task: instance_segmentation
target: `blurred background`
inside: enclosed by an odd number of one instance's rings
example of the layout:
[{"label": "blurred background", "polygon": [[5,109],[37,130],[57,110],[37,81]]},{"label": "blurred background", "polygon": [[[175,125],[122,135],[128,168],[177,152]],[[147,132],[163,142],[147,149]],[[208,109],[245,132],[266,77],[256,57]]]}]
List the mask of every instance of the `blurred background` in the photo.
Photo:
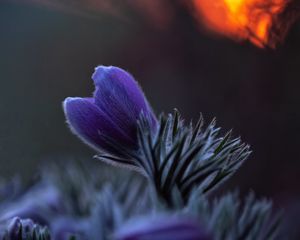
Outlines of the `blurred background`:
[{"label": "blurred background", "polygon": [[85,158],[89,161],[97,161],[92,159],[94,152],[72,135],[66,125],[61,104],[66,96],[90,96],[94,90],[91,78],[94,69],[98,64],[119,66],[131,72],[140,83],[157,114],[161,112],[171,112],[176,106],[187,121],[196,120],[201,112],[208,123],[216,116],[218,125],[225,131],[233,129],[235,136],[242,136],[243,140],[252,146],[253,152],[250,158],[230,181],[223,188],[227,190],[240,188],[243,193],[253,189],[258,195],[273,198],[276,204],[284,204],[298,198],[300,194],[300,143],[299,139],[300,131],[300,21],[296,22],[291,28],[285,41],[275,49],[263,49],[248,42],[237,42],[227,38],[207,33],[184,6],[166,1],[153,1],[151,5],[130,7],[118,5],[116,9],[108,5],[98,6],[92,9],[62,4],[41,4],[28,1],[0,1],[0,147],[0,173],[2,178],[9,178],[17,174],[27,178],[33,175],[42,162],[70,158]]}]

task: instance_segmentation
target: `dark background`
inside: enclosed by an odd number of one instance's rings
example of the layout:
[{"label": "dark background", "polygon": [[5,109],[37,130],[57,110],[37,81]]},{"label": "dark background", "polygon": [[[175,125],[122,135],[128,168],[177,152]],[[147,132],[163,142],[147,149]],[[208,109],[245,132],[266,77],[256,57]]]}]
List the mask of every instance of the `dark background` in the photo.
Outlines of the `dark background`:
[{"label": "dark background", "polygon": [[[66,126],[61,104],[66,96],[90,96],[93,90],[91,75],[98,64],[119,66],[131,72],[141,84],[156,113],[169,112],[175,107],[180,110],[186,120],[196,119],[201,111],[208,123],[215,116],[224,130],[234,129],[234,133],[252,146],[253,153],[248,161],[226,186],[226,189],[240,189],[245,192],[253,189],[257,194],[274,198],[276,203],[282,204],[297,198],[300,194],[299,184],[300,180],[300,114],[299,110],[300,98],[300,22],[293,26],[284,44],[275,50],[262,50],[248,43],[238,43],[228,39],[215,37],[206,33],[197,24],[184,7],[175,6],[172,10],[172,19],[152,19],[142,17],[143,13],[127,14],[125,18],[102,12],[92,14],[45,7],[40,5],[11,3],[7,1],[0,1],[0,163],[0,175],[6,179],[20,173],[23,177],[30,177],[44,161],[59,160],[82,157],[91,162],[94,152],[72,135]],[[165,21],[160,25],[159,20]]]}]

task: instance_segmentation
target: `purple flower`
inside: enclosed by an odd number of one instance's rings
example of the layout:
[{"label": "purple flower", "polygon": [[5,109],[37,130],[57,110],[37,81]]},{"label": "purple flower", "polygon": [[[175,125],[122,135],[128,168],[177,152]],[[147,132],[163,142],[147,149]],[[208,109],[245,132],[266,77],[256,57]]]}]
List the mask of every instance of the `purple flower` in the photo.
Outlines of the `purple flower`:
[{"label": "purple flower", "polygon": [[92,77],[96,88],[92,98],[81,98],[77,97],[73,98],[70,97],[65,99],[63,106],[67,121],[72,131],[79,136],[79,138],[98,151],[102,150],[112,153],[116,153],[119,149],[115,146],[118,145],[131,149],[137,149],[137,120],[142,112],[151,119],[153,129],[155,129],[157,122],[156,118],[141,89],[138,84],[130,74],[119,68],[111,66],[110,67],[98,66],[95,71]]},{"label": "purple flower", "polygon": [[11,239],[18,239],[21,226],[25,229],[27,230],[23,232],[22,233],[22,238],[26,239],[25,238],[26,236],[26,232],[32,234],[34,226],[34,224],[32,220],[30,219],[21,219],[18,217],[12,218],[9,222],[7,230],[8,230],[8,235],[10,238]]},{"label": "purple flower", "polygon": [[0,225],[0,239],[18,240],[25,239],[50,239],[50,236],[46,228],[34,223],[31,219],[22,219],[18,217],[14,217],[14,218],[8,220],[4,222]]},{"label": "purple flower", "polygon": [[115,234],[115,239],[118,240],[212,240],[212,238],[203,228],[197,221],[185,217],[173,216],[167,216],[163,215],[150,218],[137,219],[122,226]]},{"label": "purple flower", "polygon": [[30,219],[39,224],[44,225],[49,225],[53,218],[57,215],[59,215],[65,212],[65,207],[62,198],[57,190],[52,186],[43,183],[35,186],[28,192],[18,199],[7,204],[0,209],[0,221],[5,221],[12,218],[17,216],[23,219]]}]

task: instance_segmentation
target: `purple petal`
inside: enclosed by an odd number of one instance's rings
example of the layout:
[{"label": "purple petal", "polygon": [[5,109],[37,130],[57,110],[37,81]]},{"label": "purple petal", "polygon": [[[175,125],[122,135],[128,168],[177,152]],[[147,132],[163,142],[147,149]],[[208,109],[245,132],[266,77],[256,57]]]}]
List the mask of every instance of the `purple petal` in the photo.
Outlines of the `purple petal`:
[{"label": "purple petal", "polygon": [[128,134],[132,139],[136,139],[136,127],[137,121],[142,111],[147,116],[149,116],[152,120],[154,128],[156,124],[156,119],[141,89],[138,84],[130,74],[119,68],[111,66],[110,67],[98,66],[95,71],[92,77],[94,81],[96,88],[94,95],[96,105],[109,116],[111,120]]},{"label": "purple petal", "polygon": [[113,151],[110,144],[108,144],[106,137],[108,137],[126,146],[131,146],[135,144],[133,139],[127,136],[110,118],[107,114],[102,111],[93,103],[93,99],[89,98],[67,98],[63,104],[65,114],[68,122],[72,131],[79,136],[79,138],[91,146],[98,150],[100,149],[109,151]]},{"label": "purple petal", "polygon": [[31,235],[33,234],[34,226],[35,226],[34,222],[30,219],[20,219],[19,217],[15,217],[10,220],[9,221],[7,231],[8,229],[8,235],[10,240],[20,239],[20,235],[19,237],[20,232],[19,232],[21,225],[22,227],[22,235],[21,239],[26,239],[28,234]]},{"label": "purple petal", "polygon": [[[34,187],[29,191],[22,197],[16,201],[9,204],[0,212],[0,221],[10,219],[17,216],[23,219],[27,219],[28,218],[39,224],[48,225],[54,215],[64,212],[64,204],[58,191],[54,187],[48,186],[45,184],[41,184]],[[31,197],[34,195],[36,197]]]},{"label": "purple petal", "polygon": [[190,219],[184,218],[186,217],[181,218],[172,216],[157,216],[154,218],[150,218],[138,219],[128,224],[123,226],[115,235],[117,240],[210,240],[212,239],[207,233],[197,222]]}]

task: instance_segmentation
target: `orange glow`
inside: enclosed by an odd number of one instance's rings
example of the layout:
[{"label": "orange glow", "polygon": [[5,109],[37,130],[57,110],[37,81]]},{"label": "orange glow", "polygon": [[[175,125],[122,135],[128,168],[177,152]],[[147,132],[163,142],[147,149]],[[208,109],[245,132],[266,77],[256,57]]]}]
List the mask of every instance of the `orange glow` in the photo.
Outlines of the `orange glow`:
[{"label": "orange glow", "polygon": [[18,3],[29,3],[42,5],[53,9],[86,17],[91,17],[96,18],[104,14],[108,14],[124,21],[137,20],[146,20],[144,22],[161,30],[165,30],[171,27],[177,17],[177,13],[181,4],[190,7],[192,12],[198,21],[212,31],[237,40],[248,40],[260,47],[264,47],[275,48],[280,43],[282,43],[293,23],[297,21],[300,17],[300,9],[299,0],[8,0]]},{"label": "orange glow", "polygon": [[270,32],[278,16],[284,11],[287,4],[288,4],[288,0],[192,0],[193,4],[193,9],[195,10],[196,16],[207,28],[216,32],[238,40],[248,40],[260,47],[266,47],[264,46],[274,47],[274,44],[270,38]]}]

